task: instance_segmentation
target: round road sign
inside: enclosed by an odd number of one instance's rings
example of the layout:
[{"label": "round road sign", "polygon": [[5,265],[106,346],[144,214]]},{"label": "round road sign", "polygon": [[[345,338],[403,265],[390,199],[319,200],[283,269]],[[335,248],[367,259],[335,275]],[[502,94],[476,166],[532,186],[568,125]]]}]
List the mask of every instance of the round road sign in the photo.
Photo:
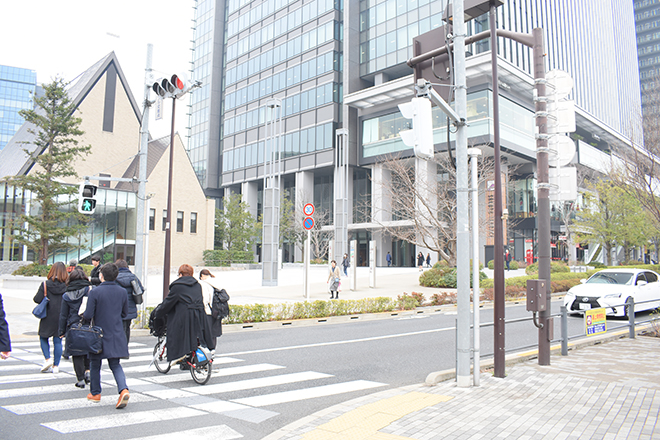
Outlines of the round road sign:
[{"label": "round road sign", "polygon": [[313,204],[312,203],[308,203],[306,204],[305,204],[303,209],[305,216],[312,216],[315,210],[315,208]]},{"label": "round road sign", "polygon": [[308,230],[312,229],[314,225],[314,219],[310,217],[306,217],[303,221],[303,227]]}]

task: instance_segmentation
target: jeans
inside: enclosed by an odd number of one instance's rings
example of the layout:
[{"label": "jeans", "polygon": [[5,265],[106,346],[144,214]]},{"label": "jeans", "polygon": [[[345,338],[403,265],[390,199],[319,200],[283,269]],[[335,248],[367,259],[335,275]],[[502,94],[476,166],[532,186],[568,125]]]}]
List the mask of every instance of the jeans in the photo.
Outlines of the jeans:
[{"label": "jeans", "polygon": [[[90,393],[93,395],[101,394],[102,389],[100,379],[101,359],[90,359]],[[126,378],[120,363],[120,358],[110,358],[106,360],[113,374],[119,394],[123,390],[128,388],[126,384]]]},{"label": "jeans", "polygon": [[[53,365],[59,366],[60,361],[62,354],[62,341],[59,337],[55,336],[53,338]],[[40,337],[40,343],[42,352],[45,359],[50,359],[50,353],[49,338]]]}]

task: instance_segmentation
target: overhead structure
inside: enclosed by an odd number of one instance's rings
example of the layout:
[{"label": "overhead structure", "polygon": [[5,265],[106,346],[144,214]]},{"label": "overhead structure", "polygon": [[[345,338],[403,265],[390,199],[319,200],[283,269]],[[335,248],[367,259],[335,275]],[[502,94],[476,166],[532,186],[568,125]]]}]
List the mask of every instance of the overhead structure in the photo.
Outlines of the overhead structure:
[{"label": "overhead structure", "polygon": [[281,100],[277,99],[269,99],[266,104],[266,135],[264,161],[263,204],[263,230],[262,253],[262,286],[278,286],[279,255],[279,230],[281,175],[282,171],[281,156],[281,135],[282,131]]}]

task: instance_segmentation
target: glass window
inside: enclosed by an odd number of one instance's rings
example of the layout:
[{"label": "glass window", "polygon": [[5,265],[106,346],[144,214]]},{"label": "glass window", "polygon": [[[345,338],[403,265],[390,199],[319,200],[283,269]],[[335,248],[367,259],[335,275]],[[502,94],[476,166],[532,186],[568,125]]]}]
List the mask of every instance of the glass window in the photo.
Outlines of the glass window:
[{"label": "glass window", "polygon": [[300,137],[300,153],[303,154],[308,152],[307,145],[308,139],[308,135],[307,137],[308,129],[303,129],[305,130],[301,130]]},{"label": "glass window", "polygon": [[324,134],[325,130],[323,129],[326,128],[322,125],[316,128],[316,151],[321,150],[325,148],[324,143]]},{"label": "glass window", "polygon": [[149,211],[149,230],[151,231],[155,230],[155,209],[151,208]]},{"label": "glass window", "polygon": [[176,232],[183,232],[184,213],[181,211],[177,211],[177,219]]},{"label": "glass window", "polygon": [[166,231],[167,227],[167,210],[163,210],[162,221],[162,231]]}]

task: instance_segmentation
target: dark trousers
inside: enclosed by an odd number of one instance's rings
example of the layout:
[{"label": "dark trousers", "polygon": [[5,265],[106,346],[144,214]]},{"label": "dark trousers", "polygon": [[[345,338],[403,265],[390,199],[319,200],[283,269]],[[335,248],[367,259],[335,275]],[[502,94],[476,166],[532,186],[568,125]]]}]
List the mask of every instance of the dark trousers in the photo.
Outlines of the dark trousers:
[{"label": "dark trousers", "polygon": [[207,348],[210,350],[215,350],[217,341],[217,337],[213,335],[213,323],[214,319],[213,319],[212,315],[205,314],[206,318],[204,333],[205,333],[205,340],[207,344]]},{"label": "dark trousers", "polygon": [[90,369],[90,363],[87,355],[73,355],[72,358],[75,373],[78,381],[84,381],[84,372]]},{"label": "dark trousers", "polygon": [[[102,390],[100,378],[101,363],[102,359],[92,359],[90,362],[90,379],[91,377],[90,391],[92,395],[96,395],[101,394]],[[120,358],[110,358],[106,360],[113,374],[119,394],[123,390],[128,388],[126,384],[126,378],[120,363]]]},{"label": "dark trousers", "polygon": [[127,345],[130,341],[130,329],[132,320],[124,320],[123,323],[124,330],[125,332]]}]

